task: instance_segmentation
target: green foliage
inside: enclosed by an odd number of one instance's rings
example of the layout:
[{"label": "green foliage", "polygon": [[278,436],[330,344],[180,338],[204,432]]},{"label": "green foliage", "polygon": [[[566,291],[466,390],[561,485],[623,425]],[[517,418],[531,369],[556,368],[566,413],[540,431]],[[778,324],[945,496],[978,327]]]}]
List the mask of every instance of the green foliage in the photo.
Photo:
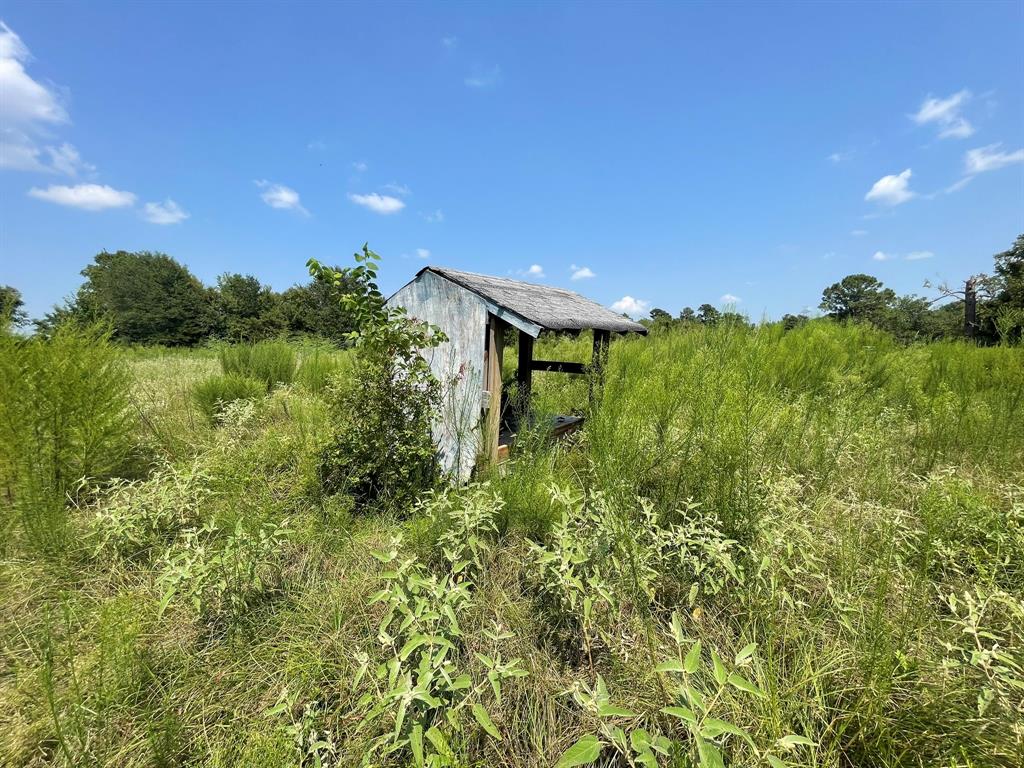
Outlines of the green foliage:
[{"label": "green foliage", "polygon": [[7,536],[17,524],[21,532],[43,549],[59,549],[65,542],[67,516],[66,501],[76,496],[85,478],[91,481],[106,479],[125,469],[133,446],[134,415],[130,409],[129,370],[101,328],[83,329],[69,325],[58,328],[50,338],[21,339],[0,333],[0,485],[6,489],[7,504],[2,524]]},{"label": "green foliage", "polygon": [[234,273],[226,273],[218,277],[214,310],[215,314],[214,329],[217,334],[234,342],[250,342],[272,338],[284,332],[286,326],[280,313],[276,311],[279,298],[269,287],[264,286],[253,276]]},{"label": "green foliage", "polygon": [[309,391],[318,395],[323,393],[332,379],[344,372],[349,372],[350,362],[348,354],[332,350],[316,347],[309,351],[304,351],[301,357],[301,361],[296,376],[296,381]]},{"label": "green foliage", "polygon": [[264,381],[237,373],[228,373],[210,377],[194,385],[191,392],[194,403],[210,422],[214,423],[228,404],[245,399],[258,399],[266,394],[266,385]]},{"label": "green foliage", "polygon": [[16,328],[25,324],[29,318],[23,308],[24,302],[20,291],[11,286],[0,285],[0,333],[5,333],[11,328]]},{"label": "green foliage", "polygon": [[830,316],[839,320],[852,319],[879,323],[896,298],[894,291],[885,287],[882,283],[872,276],[864,274],[851,274],[825,289],[819,306]]},{"label": "green foliage", "polygon": [[131,560],[147,560],[167,546],[180,530],[198,520],[201,508],[210,496],[210,476],[198,461],[187,468],[179,469],[169,466],[158,469],[147,479],[139,481],[115,480],[89,507],[87,520],[95,557],[115,556]]},{"label": "green foliage", "polygon": [[259,526],[246,526],[240,519],[232,529],[222,530],[211,520],[200,528],[186,529],[158,563],[159,572],[158,585],[162,591],[161,612],[175,599],[185,601],[206,621],[226,620],[231,628],[237,628],[254,607],[269,597],[280,582],[281,549],[291,533],[287,520],[280,522],[268,521]]},{"label": "green foliage", "polygon": [[348,492],[362,505],[380,504],[400,507],[437,481],[438,463],[430,429],[439,403],[440,386],[419,351],[441,344],[445,337],[437,328],[408,319],[401,307],[388,306],[376,283],[379,256],[364,246],[362,253],[355,254],[356,266],[342,271],[326,268],[312,259],[308,265],[314,278],[346,291],[338,299],[360,329],[349,336],[355,345],[354,378],[333,393],[332,406],[337,425],[333,440],[323,451],[321,463],[322,482],[329,492]]},{"label": "green foliage", "polygon": [[118,251],[113,254],[105,251],[95,256],[94,262],[81,270],[85,281],[64,309],[57,309],[37,325],[42,332],[48,333],[63,320],[84,321],[102,320],[110,323],[115,340],[131,343],[175,345],[192,345],[209,335],[211,324],[211,298],[206,288],[183,265],[163,253]]},{"label": "green foliage", "polygon": [[263,382],[267,391],[278,384],[290,384],[295,378],[297,366],[297,356],[295,350],[286,342],[264,341],[253,344],[243,344],[227,345],[220,347],[218,354],[223,373],[227,375],[243,376]]},{"label": "green foliage", "polygon": [[[474,586],[473,577],[479,567],[473,556],[485,543],[479,538],[473,547],[457,550],[441,544],[452,569],[440,577],[429,573],[415,558],[401,556],[401,537],[394,537],[386,551],[373,553],[386,569],[382,575],[384,586],[370,601],[382,604],[386,611],[377,628],[378,640],[389,658],[371,671],[369,656],[362,656],[354,687],[365,681],[369,690],[358,700],[362,716],[361,729],[374,727],[377,720],[386,718],[386,730],[374,740],[364,759],[403,752],[411,753],[414,766],[455,766],[452,736],[462,734],[469,714],[489,737],[501,741],[502,735],[480,699],[490,692],[500,707],[503,681],[527,675],[519,666],[519,659],[504,660],[501,655],[475,654],[487,673],[481,681],[461,669],[464,635],[459,618],[468,610]],[[462,506],[443,496],[426,503],[432,514],[452,524],[452,530],[467,537],[492,528],[493,522],[479,503],[486,495],[483,489]],[[498,627],[485,633],[495,643],[512,637]]]}]

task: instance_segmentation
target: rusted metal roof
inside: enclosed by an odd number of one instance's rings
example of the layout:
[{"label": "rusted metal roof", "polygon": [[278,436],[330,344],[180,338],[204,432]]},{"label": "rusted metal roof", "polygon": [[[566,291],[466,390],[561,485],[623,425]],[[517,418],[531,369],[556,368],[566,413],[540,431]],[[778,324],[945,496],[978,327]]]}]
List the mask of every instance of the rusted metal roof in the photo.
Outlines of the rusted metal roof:
[{"label": "rusted metal roof", "polygon": [[489,302],[545,330],[560,331],[576,331],[592,329],[623,333],[631,332],[646,334],[647,330],[644,326],[574,292],[560,288],[434,266],[428,266],[417,272],[417,278],[428,270],[478,295]]}]

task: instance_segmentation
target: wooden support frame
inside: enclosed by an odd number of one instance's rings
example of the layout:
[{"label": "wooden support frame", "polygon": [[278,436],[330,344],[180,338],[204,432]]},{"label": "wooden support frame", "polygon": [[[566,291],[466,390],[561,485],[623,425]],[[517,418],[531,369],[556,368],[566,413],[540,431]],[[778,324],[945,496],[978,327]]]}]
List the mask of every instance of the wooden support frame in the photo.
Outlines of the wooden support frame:
[{"label": "wooden support frame", "polygon": [[575,362],[533,360],[531,366],[532,370],[557,372],[580,375],[586,373],[587,368],[584,364]]},{"label": "wooden support frame", "polygon": [[489,465],[494,466],[498,463],[500,436],[502,388],[502,370],[505,323],[493,315],[489,315],[487,329],[485,353],[485,384],[488,395],[488,405],[484,425],[485,431],[483,443],[484,458]]}]

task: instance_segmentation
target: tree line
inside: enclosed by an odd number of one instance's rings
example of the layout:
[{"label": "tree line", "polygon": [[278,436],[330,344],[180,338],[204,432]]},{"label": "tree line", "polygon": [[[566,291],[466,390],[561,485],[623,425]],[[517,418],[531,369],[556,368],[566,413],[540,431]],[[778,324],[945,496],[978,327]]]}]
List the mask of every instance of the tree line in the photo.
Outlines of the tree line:
[{"label": "tree line", "polygon": [[[33,324],[37,332],[46,336],[61,322],[109,322],[113,338],[127,344],[189,346],[213,339],[247,343],[289,335],[317,335],[341,343],[355,327],[355,319],[337,300],[337,294],[357,290],[359,286],[333,286],[320,277],[278,293],[251,275],[225,273],[217,278],[216,286],[206,286],[176,259],[160,252],[100,252],[81,273],[85,280],[73,295]],[[0,289],[0,306],[11,325],[28,324],[19,291],[4,285]]]},{"label": "tree line", "polygon": [[[971,338],[983,343],[994,343],[1002,339],[1019,340],[1024,330],[1024,233],[1008,250],[994,255],[993,274],[971,275],[959,286],[925,284],[937,294],[931,298],[911,294],[901,296],[873,276],[861,273],[849,275],[824,289],[819,308],[826,316],[839,321],[866,322],[889,332],[902,341],[931,340],[946,338]],[[676,317],[662,308],[653,308],[642,323],[655,330],[690,324],[750,324],[747,317],[734,311],[720,311],[706,302],[695,310],[685,306]],[[787,330],[810,321],[808,314],[786,314],[780,321]]]},{"label": "tree line", "polygon": [[[215,286],[206,286],[177,260],[163,253],[118,251],[99,253],[81,273],[85,280],[73,296],[33,323],[37,332],[46,335],[64,321],[108,321],[115,339],[129,344],[187,346],[213,339],[249,342],[289,335],[316,335],[342,343],[356,327],[356,318],[335,298],[340,294],[360,292],[360,284],[332,285],[319,274],[309,282],[277,293],[250,274],[222,273]],[[961,286],[930,286],[936,295],[930,298],[913,294],[901,296],[870,274],[851,274],[824,289],[819,309],[828,317],[841,321],[869,322],[905,341],[966,337],[984,343],[1020,339],[1024,326],[1024,233],[1005,251],[994,255],[993,274],[970,275]],[[676,316],[656,306],[642,322],[656,331],[681,325],[750,324],[746,315],[704,303],[695,310],[686,306]],[[22,326],[28,323],[20,293],[10,286],[0,286],[0,316],[7,325]],[[787,330],[810,320],[807,314],[786,314],[780,321]],[[345,269],[333,269],[345,279]]]}]

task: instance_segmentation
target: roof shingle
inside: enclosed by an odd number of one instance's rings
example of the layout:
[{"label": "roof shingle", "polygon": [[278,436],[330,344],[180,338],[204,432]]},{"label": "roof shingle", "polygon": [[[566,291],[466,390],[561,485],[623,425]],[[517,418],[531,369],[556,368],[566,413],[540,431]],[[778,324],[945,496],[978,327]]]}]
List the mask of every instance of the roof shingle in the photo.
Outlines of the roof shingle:
[{"label": "roof shingle", "polygon": [[574,292],[559,288],[429,265],[418,272],[416,277],[429,270],[477,294],[499,306],[549,330],[560,331],[575,331],[587,329],[596,329],[622,333],[631,332],[646,334],[647,330],[644,326],[618,314],[611,310]]}]

